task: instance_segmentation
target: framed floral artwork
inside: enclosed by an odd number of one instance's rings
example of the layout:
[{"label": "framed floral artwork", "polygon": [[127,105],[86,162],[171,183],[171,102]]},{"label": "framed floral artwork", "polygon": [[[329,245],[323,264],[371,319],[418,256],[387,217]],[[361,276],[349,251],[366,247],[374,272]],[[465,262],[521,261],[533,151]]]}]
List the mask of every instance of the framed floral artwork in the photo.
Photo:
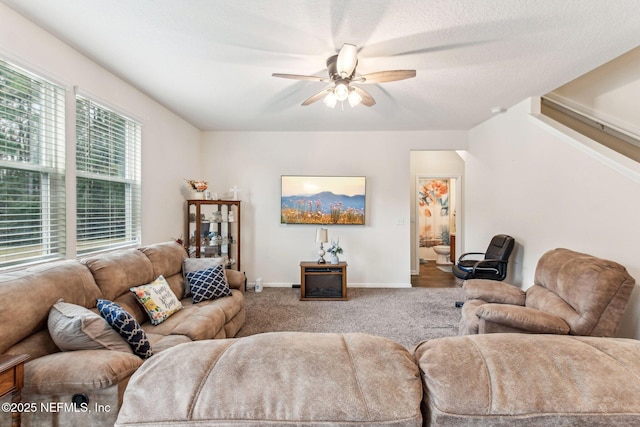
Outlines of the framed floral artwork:
[{"label": "framed floral artwork", "polygon": [[366,178],[362,176],[294,176],[288,175],[281,177],[281,224],[349,225],[365,225],[366,194]]}]

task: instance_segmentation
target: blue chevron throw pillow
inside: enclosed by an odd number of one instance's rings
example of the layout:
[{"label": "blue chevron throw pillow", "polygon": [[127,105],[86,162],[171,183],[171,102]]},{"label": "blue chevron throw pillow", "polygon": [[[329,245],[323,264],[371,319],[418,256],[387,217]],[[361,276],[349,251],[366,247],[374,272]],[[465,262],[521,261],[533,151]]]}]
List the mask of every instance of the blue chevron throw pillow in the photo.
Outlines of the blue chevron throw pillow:
[{"label": "blue chevron throw pillow", "polygon": [[225,268],[222,264],[209,268],[187,273],[186,278],[190,287],[194,304],[206,300],[211,300],[226,296],[230,296],[231,292],[225,274]]},{"label": "blue chevron throw pillow", "polygon": [[108,300],[97,299],[97,307],[101,315],[128,343],[135,354],[144,359],[154,355],[150,343],[143,329],[133,316],[126,311],[119,305]]}]

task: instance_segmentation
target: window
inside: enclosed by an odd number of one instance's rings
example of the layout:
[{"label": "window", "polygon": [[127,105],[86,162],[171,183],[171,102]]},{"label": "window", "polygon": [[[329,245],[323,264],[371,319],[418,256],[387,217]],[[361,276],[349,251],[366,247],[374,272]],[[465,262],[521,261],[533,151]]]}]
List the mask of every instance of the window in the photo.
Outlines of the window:
[{"label": "window", "polygon": [[77,251],[79,255],[97,251],[139,243],[141,231],[140,220],[141,205],[140,190],[140,165],[141,125],[136,122],[90,100],[81,96],[76,96],[76,139]]},{"label": "window", "polygon": [[65,209],[64,128],[65,90],[6,62],[0,61],[0,268],[65,257]]}]

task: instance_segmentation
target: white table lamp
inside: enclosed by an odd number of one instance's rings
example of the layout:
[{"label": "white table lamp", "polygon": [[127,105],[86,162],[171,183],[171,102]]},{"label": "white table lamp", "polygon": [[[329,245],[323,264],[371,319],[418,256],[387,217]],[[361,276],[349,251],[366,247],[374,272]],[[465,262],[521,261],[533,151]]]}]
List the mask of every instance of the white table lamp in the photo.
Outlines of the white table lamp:
[{"label": "white table lamp", "polygon": [[323,247],[323,243],[327,243],[328,241],[328,230],[325,228],[321,228],[317,230],[316,237],[316,242],[320,242],[320,248],[318,252],[318,253],[320,257],[318,261],[316,262],[319,264],[325,264],[326,262],[323,257],[324,257],[325,253],[326,253]]}]

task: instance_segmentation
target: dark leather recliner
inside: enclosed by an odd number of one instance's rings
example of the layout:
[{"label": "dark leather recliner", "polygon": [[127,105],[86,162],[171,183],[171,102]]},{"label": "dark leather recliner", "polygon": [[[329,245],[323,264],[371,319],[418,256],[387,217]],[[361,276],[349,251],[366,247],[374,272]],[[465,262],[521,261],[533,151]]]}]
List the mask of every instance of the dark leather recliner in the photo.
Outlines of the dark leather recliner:
[{"label": "dark leather recliner", "polygon": [[[453,266],[452,270],[455,276],[463,280],[472,279],[487,279],[500,281],[504,280],[507,274],[508,261],[515,244],[513,237],[504,234],[500,234],[493,237],[486,252],[470,252],[462,254],[459,258],[457,263]],[[479,260],[479,256],[484,256]]]}]

